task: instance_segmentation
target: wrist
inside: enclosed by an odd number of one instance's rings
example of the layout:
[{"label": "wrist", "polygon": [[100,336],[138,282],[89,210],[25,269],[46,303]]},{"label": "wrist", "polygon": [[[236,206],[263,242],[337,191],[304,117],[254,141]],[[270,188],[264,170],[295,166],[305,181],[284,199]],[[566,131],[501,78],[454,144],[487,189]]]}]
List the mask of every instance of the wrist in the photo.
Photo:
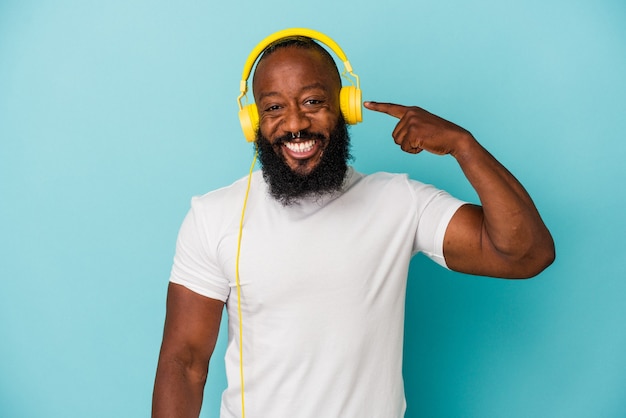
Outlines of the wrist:
[{"label": "wrist", "polygon": [[451,154],[459,163],[470,158],[476,151],[480,146],[476,140],[470,132],[464,130],[460,135],[457,141],[456,147]]}]

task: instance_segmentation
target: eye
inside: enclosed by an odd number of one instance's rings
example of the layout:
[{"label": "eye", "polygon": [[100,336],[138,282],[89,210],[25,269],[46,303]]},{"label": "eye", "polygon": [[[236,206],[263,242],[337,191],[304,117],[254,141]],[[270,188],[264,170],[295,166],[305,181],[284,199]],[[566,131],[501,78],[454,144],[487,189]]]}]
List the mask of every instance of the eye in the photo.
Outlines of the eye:
[{"label": "eye", "polygon": [[323,100],[319,99],[312,98],[304,101],[304,104],[308,106],[319,106],[323,104],[324,102]]},{"label": "eye", "polygon": [[281,109],[281,106],[277,105],[270,105],[264,108],[265,113],[266,112],[270,112],[275,111]]}]

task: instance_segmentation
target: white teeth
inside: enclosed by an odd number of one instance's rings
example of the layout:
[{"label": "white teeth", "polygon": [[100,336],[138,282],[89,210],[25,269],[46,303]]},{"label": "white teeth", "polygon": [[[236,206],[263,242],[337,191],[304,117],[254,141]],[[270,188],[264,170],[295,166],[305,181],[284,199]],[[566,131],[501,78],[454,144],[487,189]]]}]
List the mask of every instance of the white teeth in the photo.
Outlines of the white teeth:
[{"label": "white teeth", "polygon": [[296,142],[286,142],[284,143],[287,148],[293,152],[300,153],[302,153],[310,151],[313,147],[315,143],[315,140],[306,140],[308,141]]}]

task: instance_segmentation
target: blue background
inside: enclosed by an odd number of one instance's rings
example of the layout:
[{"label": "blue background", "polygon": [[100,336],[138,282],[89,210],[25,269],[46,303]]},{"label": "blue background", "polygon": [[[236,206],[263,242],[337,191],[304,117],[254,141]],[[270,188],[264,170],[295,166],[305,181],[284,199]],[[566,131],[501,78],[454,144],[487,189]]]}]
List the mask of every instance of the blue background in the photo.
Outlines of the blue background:
[{"label": "blue background", "polygon": [[[163,324],[165,293],[177,231],[192,197],[245,176],[253,154],[238,128],[236,99],[241,71],[249,51],[266,35],[287,27],[310,27],[328,34],[344,48],[362,82],[365,99],[419,105],[465,127],[521,180],[532,195],[557,243],[557,262],[534,280],[517,282],[480,278],[447,272],[420,255],[413,262],[408,293],[405,359],[408,417],[626,417],[626,272],[624,256],[624,160],[626,156],[626,4],[622,1],[507,0],[365,1],[359,3],[270,1],[17,1],[3,0],[0,9],[0,417],[148,417],[153,380]],[[351,129],[356,168],[363,171],[402,171],[474,202],[476,197],[452,158],[403,154],[390,139],[395,120],[366,110],[363,123]],[[219,393],[223,386],[224,331],[211,368],[202,417],[218,417]]]}]

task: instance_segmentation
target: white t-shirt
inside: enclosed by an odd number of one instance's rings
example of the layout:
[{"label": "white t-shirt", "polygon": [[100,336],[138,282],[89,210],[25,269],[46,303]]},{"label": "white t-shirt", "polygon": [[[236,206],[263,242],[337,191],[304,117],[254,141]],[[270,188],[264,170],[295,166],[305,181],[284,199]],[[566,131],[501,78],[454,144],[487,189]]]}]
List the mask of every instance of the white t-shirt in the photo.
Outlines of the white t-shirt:
[{"label": "white t-shirt", "polygon": [[[400,418],[406,409],[402,374],[403,327],[406,281],[411,256],[421,251],[445,267],[442,245],[448,221],[463,203],[445,192],[397,174],[379,173],[366,176],[350,169],[343,192],[320,199],[308,199],[287,207],[270,197],[260,172],[254,172],[245,217],[239,266],[242,301],[246,417],[251,418]],[[229,186],[195,198],[180,231],[170,280],[207,297],[226,301],[229,321],[228,345],[225,359],[228,385],[222,397],[221,418],[241,417],[239,365],[239,331],[237,311],[236,268],[237,237],[247,177]]]}]

